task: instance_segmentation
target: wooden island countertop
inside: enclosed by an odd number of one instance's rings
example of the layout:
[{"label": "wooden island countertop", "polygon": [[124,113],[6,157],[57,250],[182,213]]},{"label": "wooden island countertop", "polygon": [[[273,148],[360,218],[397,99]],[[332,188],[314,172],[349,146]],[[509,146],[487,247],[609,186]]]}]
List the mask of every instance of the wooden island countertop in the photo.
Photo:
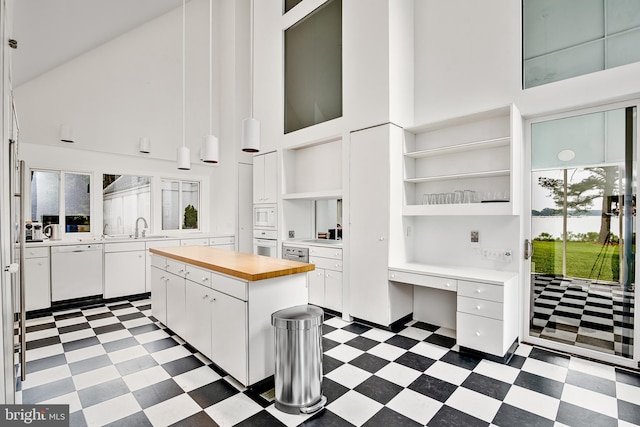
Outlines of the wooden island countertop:
[{"label": "wooden island countertop", "polygon": [[300,262],[281,259],[220,249],[212,247],[198,246],[183,246],[179,247],[157,248],[148,249],[151,253],[194,265],[199,267],[250,281],[255,281],[311,271],[315,269],[315,265]]}]

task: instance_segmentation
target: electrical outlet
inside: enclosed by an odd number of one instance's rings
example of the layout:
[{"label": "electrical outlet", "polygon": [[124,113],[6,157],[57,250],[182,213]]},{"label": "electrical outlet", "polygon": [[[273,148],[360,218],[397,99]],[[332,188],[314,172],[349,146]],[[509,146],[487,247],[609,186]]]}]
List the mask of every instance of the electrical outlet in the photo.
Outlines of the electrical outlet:
[{"label": "electrical outlet", "polygon": [[470,239],[471,243],[478,243],[479,241],[479,232],[477,231],[471,231],[470,235]]},{"label": "electrical outlet", "polygon": [[481,251],[481,257],[483,260],[504,262],[509,263],[511,262],[513,257],[512,255],[512,251],[508,249],[507,250],[491,249],[487,249],[483,248]]},{"label": "electrical outlet", "polygon": [[293,230],[289,230],[288,235],[289,238],[294,238],[295,236],[295,231]]}]

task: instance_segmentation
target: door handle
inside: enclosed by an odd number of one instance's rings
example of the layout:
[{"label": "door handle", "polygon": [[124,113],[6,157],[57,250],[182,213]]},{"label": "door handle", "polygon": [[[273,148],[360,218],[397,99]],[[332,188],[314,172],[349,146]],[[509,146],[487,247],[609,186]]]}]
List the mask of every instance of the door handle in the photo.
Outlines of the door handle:
[{"label": "door handle", "polygon": [[534,253],[534,248],[532,243],[529,239],[525,239],[524,244],[524,259],[526,260],[532,257]]}]

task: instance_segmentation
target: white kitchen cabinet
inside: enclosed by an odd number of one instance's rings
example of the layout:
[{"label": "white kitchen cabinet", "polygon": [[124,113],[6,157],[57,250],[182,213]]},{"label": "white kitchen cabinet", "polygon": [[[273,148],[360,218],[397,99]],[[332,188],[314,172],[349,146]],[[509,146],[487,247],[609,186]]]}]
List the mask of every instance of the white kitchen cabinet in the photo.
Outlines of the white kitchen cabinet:
[{"label": "white kitchen cabinet", "polygon": [[186,285],[186,322],[185,335],[183,338],[200,351],[207,357],[211,358],[212,323],[211,319],[212,309],[213,290],[209,287],[187,280]]},{"label": "white kitchen cabinet", "polygon": [[185,336],[187,323],[186,318],[186,265],[180,262],[162,257],[154,256],[152,258],[151,274],[152,278],[151,282],[152,288],[151,292],[152,308],[152,314],[160,321],[170,328],[181,337]]},{"label": "white kitchen cabinet", "polygon": [[518,312],[517,281],[509,280],[502,283],[489,283],[477,281],[460,280],[457,295],[457,344],[462,347],[486,353],[503,358],[510,358],[510,348],[518,338]]},{"label": "white kitchen cabinet", "polygon": [[342,248],[318,247],[312,247],[309,247],[309,262],[315,265],[315,270],[308,273],[309,299],[309,303],[323,307],[341,313],[343,308],[342,299]]},{"label": "white kitchen cabinet", "polygon": [[49,247],[44,247],[30,248],[28,247],[24,249],[25,253],[25,285],[25,306],[27,311],[50,308],[51,304],[50,271]]},{"label": "white kitchen cabinet", "polygon": [[196,238],[184,238],[180,240],[180,245],[183,246],[209,246],[209,238],[207,237],[200,237]]},{"label": "white kitchen cabinet", "polygon": [[235,249],[235,237],[233,236],[223,237],[213,237],[209,238],[209,246],[215,247],[221,249],[229,250],[234,251]]},{"label": "white kitchen cabinet", "polygon": [[112,243],[104,245],[104,298],[112,298],[130,295],[142,294],[146,292],[146,251],[144,242],[125,242],[121,243]]},{"label": "white kitchen cabinet", "polygon": [[349,312],[353,317],[386,326],[401,319],[412,312],[412,288],[391,283],[387,280],[387,270],[389,263],[390,218],[389,209],[391,202],[391,160],[393,150],[400,149],[402,142],[402,130],[392,125],[382,125],[351,133],[350,146],[350,227]]},{"label": "white kitchen cabinet", "polygon": [[[403,213],[410,216],[421,215],[513,215],[519,212],[520,165],[521,127],[521,117],[517,108],[512,105],[506,107],[407,129],[404,133],[405,144],[404,159],[404,200]],[[455,196],[447,199],[446,195],[470,189],[470,203],[455,203]],[[446,201],[435,203],[427,196],[441,194]]]},{"label": "white kitchen cabinet", "polygon": [[262,154],[254,156],[253,161],[253,204],[268,203],[277,203],[277,152],[269,152],[271,153]]},{"label": "white kitchen cabinet", "polygon": [[150,267],[150,278],[151,304],[152,314],[157,320],[166,325],[167,323],[167,288],[166,290],[167,282],[167,275],[163,264],[162,268],[155,266]]},{"label": "white kitchen cabinet", "polygon": [[211,358],[219,366],[243,384],[249,384],[248,371],[248,345],[249,345],[247,324],[248,320],[247,311],[247,302],[218,291],[212,289],[211,316]]},{"label": "white kitchen cabinet", "polygon": [[[162,240],[156,240],[146,241],[145,244],[146,253],[145,270],[146,277],[145,292],[152,292],[151,275],[152,255],[149,251],[150,248],[173,247],[180,246],[180,240],[168,239],[164,239]],[[162,268],[164,269],[164,264]]]}]

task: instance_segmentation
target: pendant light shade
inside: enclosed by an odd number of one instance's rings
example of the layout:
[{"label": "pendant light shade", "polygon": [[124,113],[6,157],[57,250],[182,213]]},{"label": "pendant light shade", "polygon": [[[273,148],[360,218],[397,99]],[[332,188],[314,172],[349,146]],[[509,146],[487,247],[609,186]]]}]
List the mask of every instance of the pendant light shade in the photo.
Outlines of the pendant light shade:
[{"label": "pendant light shade", "polygon": [[242,151],[246,152],[253,153],[259,152],[260,144],[260,122],[254,118],[247,118],[243,120],[242,133]]},{"label": "pendant light shade", "polygon": [[182,146],[177,148],[177,168],[181,170],[191,170],[190,154],[190,150],[187,146]]},{"label": "pendant light shade", "polygon": [[214,164],[219,162],[219,143],[218,138],[213,135],[207,135],[203,137],[203,143],[201,151],[202,161],[206,163],[210,163]]}]

